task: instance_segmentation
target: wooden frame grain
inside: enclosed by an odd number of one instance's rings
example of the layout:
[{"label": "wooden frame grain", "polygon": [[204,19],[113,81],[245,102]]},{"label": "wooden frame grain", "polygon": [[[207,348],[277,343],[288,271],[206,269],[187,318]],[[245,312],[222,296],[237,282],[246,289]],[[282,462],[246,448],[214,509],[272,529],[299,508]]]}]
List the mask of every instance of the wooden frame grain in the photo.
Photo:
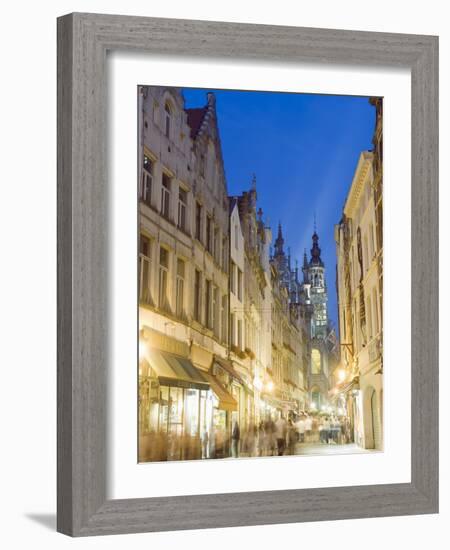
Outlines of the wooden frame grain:
[{"label": "wooden frame grain", "polygon": [[[364,32],[75,13],[58,18],[58,433],[57,530],[75,536],[283,523],[398,515],[436,513],[438,507],[438,37]],[[273,491],[119,500],[106,500],[106,391],[108,360],[108,303],[107,299],[108,195],[106,148],[106,53],[111,50],[132,50],[157,54],[205,56],[335,64],[359,64],[410,68],[412,76],[412,267],[412,483],[315,489]]]}]

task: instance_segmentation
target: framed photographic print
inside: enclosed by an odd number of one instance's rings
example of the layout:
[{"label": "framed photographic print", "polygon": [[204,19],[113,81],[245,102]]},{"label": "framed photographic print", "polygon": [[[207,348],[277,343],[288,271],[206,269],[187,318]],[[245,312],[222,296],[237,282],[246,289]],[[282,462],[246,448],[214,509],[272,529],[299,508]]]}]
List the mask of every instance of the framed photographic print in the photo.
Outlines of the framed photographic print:
[{"label": "framed photographic print", "polygon": [[438,61],[437,37],[71,13],[58,22],[58,530],[72,536],[294,522],[438,512],[437,212]]}]

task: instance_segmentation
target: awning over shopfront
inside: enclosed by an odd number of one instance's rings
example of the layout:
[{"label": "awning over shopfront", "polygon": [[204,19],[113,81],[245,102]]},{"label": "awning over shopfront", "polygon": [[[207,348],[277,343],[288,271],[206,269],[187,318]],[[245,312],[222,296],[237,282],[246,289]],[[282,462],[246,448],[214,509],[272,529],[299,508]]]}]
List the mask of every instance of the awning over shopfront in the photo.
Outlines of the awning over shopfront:
[{"label": "awning over shopfront", "polygon": [[342,385],[337,386],[328,392],[331,398],[346,394],[350,391],[359,389],[359,376],[355,376],[351,381],[346,383]]},{"label": "awning over shopfront", "polygon": [[245,386],[245,382],[239,374],[235,369],[231,361],[228,360],[217,356],[214,356],[214,363],[224,370],[236,380]]},{"label": "awning over shopfront", "polygon": [[154,349],[148,350],[148,360],[151,367],[155,372],[161,385],[174,386],[178,387],[191,388],[209,391],[210,385],[204,374],[200,372],[197,368],[193,366],[189,359],[167,352]]},{"label": "awning over shopfront", "polygon": [[219,402],[218,407],[219,409],[227,411],[237,411],[237,403],[233,396],[224,388],[221,385],[215,378],[212,374],[206,373],[201,373],[209,383],[212,390],[218,399]]},{"label": "awning over shopfront", "polygon": [[265,403],[273,408],[280,410],[282,409],[282,404],[280,400],[273,396],[269,395],[265,393],[261,393],[261,400]]}]

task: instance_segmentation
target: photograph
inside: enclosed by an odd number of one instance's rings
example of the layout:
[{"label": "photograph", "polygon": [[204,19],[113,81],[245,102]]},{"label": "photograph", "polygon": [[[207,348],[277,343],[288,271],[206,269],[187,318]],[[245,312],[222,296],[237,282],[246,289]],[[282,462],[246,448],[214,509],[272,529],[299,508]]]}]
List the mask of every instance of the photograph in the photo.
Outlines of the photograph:
[{"label": "photograph", "polygon": [[138,298],[136,341],[138,427],[137,459],[139,463],[189,460],[370,453],[383,452],[383,98],[357,96],[139,85],[137,89],[137,211],[136,251]]}]

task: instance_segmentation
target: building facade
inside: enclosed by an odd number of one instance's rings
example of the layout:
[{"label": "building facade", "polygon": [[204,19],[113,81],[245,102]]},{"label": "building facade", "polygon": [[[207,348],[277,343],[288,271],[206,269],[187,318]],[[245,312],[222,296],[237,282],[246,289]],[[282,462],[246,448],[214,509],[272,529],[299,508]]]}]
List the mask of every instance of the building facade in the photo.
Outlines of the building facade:
[{"label": "building facade", "polygon": [[[377,174],[376,152],[363,152],[360,157],[345,206],[342,221],[335,227],[335,237],[337,245],[337,275],[339,320],[342,348],[342,356],[336,388],[337,398],[342,400],[341,405],[346,407],[351,417],[355,441],[365,449],[383,449],[383,414],[382,409],[383,395],[382,356],[382,267],[382,239],[377,234],[377,223],[378,191],[377,186],[381,185],[381,176]],[[379,178],[375,185],[375,177]]]},{"label": "building facade", "polygon": [[[226,360],[228,354],[229,240],[228,198],[218,131],[214,96],[210,93],[206,105],[199,109],[185,109],[181,92],[175,88],[143,87],[139,89],[140,113],[140,165],[141,173],[139,193],[139,309],[140,341],[144,350],[140,362],[140,434],[142,438],[155,432],[189,440],[189,453],[198,457],[208,452],[200,447],[214,428],[214,422],[226,429],[230,413],[237,411],[237,404],[224,386],[222,393],[217,387],[211,371],[216,357]],[[185,449],[165,449],[168,458],[185,458]],[[139,449],[146,449],[144,440]]]}]

